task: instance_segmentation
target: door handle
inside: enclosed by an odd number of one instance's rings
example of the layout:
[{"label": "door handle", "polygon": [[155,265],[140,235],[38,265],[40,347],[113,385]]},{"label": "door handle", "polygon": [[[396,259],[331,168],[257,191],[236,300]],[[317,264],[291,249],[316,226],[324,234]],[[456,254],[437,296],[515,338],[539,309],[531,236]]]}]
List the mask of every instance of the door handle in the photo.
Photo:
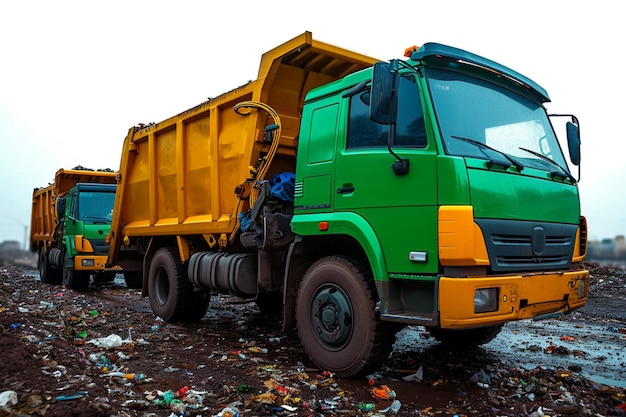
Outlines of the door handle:
[{"label": "door handle", "polygon": [[339,188],[337,189],[337,193],[341,194],[345,194],[354,192],[355,189],[354,186],[344,186],[346,187]]}]

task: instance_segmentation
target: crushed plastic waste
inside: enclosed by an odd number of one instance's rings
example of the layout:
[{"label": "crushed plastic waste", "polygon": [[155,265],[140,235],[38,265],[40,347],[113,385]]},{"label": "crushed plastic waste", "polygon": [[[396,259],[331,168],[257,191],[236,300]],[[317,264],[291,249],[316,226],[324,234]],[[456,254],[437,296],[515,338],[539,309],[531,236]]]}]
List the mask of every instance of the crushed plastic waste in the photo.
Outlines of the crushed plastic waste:
[{"label": "crushed plastic waste", "polygon": [[14,405],[18,403],[18,396],[16,392],[8,390],[1,393],[0,394],[0,407],[4,407],[8,405]]},{"label": "crushed plastic waste", "polygon": [[84,397],[89,394],[88,393],[87,391],[78,391],[77,393],[70,395],[64,395],[55,397],[55,400],[60,401],[66,401],[79,399]]},{"label": "crushed plastic waste", "polygon": [[121,347],[124,341],[118,334],[112,334],[106,337],[88,340],[87,342],[96,346],[109,349]]},{"label": "crushed plastic waste", "polygon": [[381,385],[380,387],[376,387],[372,388],[372,396],[377,399],[384,400],[394,400],[396,397],[396,393],[390,388],[386,385]]},{"label": "crushed plastic waste", "polygon": [[471,378],[472,381],[476,382],[477,386],[481,388],[489,388],[489,387],[491,383],[491,376],[487,374],[484,370],[485,369],[481,369],[480,371],[474,374]]},{"label": "crushed plastic waste", "polygon": [[366,403],[360,402],[358,405],[358,409],[362,412],[369,412],[374,411],[376,407],[375,404],[371,403]]},{"label": "crushed plastic waste", "polygon": [[109,372],[100,376],[105,377],[121,377],[127,380],[133,380],[137,381],[145,379],[145,375],[143,374],[128,373],[120,372]]},{"label": "crushed plastic waste", "polygon": [[405,381],[409,382],[411,381],[420,382],[424,379],[423,372],[423,366],[420,366],[418,370],[414,373],[403,377],[402,379]]},{"label": "crushed plastic waste", "polygon": [[236,408],[230,407],[225,407],[217,414],[212,417],[239,417],[240,413]]},{"label": "crushed plastic waste", "polygon": [[400,401],[396,399],[396,400],[393,401],[391,405],[385,408],[380,410],[381,413],[385,413],[390,412],[394,414],[397,414],[400,409],[402,405]]}]

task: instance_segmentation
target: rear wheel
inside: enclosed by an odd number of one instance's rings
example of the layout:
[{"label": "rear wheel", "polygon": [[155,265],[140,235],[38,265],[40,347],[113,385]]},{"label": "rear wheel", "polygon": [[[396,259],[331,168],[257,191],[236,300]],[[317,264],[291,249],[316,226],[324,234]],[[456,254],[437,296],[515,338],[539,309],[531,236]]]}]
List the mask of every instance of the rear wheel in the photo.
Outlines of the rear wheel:
[{"label": "rear wheel", "polygon": [[128,288],[135,289],[142,288],[143,282],[143,277],[141,271],[125,271],[123,272],[125,283]]},{"label": "rear wheel", "polygon": [[460,349],[469,347],[473,347],[488,343],[496,337],[502,329],[503,324],[472,329],[455,330],[436,328],[427,328],[430,334],[434,338],[447,348]]},{"label": "rear wheel", "polygon": [[62,270],[57,268],[53,268],[49,261],[48,257],[43,247],[39,251],[38,264],[38,268],[41,282],[47,284],[60,284],[62,281]]},{"label": "rear wheel", "polygon": [[148,276],[148,290],[150,303],[154,314],[167,322],[184,321],[197,321],[205,315],[208,304],[202,297],[194,292],[193,287],[188,279],[186,270],[179,259],[176,248],[162,248],[157,251],[152,259]]},{"label": "rear wheel", "polygon": [[370,373],[379,367],[390,351],[394,340],[393,327],[385,328],[375,312],[377,298],[369,270],[357,262],[341,257],[332,256],[320,259],[309,268],[302,281],[298,293],[296,307],[296,315],[298,334],[302,345],[313,362],[321,369],[331,371],[342,377],[348,377]]}]

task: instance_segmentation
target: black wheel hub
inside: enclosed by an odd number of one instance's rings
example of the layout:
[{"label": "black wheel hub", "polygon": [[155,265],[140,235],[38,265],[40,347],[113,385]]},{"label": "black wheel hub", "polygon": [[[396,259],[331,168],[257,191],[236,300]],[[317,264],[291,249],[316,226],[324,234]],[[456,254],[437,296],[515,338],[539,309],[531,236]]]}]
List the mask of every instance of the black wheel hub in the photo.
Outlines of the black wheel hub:
[{"label": "black wheel hub", "polygon": [[350,339],[353,327],[353,313],[352,306],[348,297],[339,287],[332,285],[328,285],[319,289],[316,293],[311,304],[311,322],[315,330],[315,334],[327,350],[338,350],[345,346]]}]

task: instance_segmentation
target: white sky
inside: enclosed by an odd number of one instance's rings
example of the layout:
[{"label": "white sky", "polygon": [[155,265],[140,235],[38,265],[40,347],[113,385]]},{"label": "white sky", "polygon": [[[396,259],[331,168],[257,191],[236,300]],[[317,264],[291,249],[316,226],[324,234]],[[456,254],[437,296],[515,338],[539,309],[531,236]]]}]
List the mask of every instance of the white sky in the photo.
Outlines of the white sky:
[{"label": "white sky", "polygon": [[623,150],[624,134],[620,126],[626,89],[622,74],[626,65],[623,44],[626,32],[620,0],[510,0],[506,1],[470,0],[322,0],[310,1],[246,0],[224,1],[90,0],[0,0],[0,242],[11,239],[24,243],[25,230],[30,224],[32,190],[50,183],[57,169],[79,166],[118,169],[123,140],[129,128],[139,123],[158,122],[255,78],[262,53],[308,30],[316,39],[385,60],[401,57],[406,47],[435,41],[468,50],[510,67],[538,82],[550,94],[549,112],[574,114],[580,119],[582,138],[582,176],[580,185],[583,213],[588,218],[590,238],[612,237],[626,233]]}]

